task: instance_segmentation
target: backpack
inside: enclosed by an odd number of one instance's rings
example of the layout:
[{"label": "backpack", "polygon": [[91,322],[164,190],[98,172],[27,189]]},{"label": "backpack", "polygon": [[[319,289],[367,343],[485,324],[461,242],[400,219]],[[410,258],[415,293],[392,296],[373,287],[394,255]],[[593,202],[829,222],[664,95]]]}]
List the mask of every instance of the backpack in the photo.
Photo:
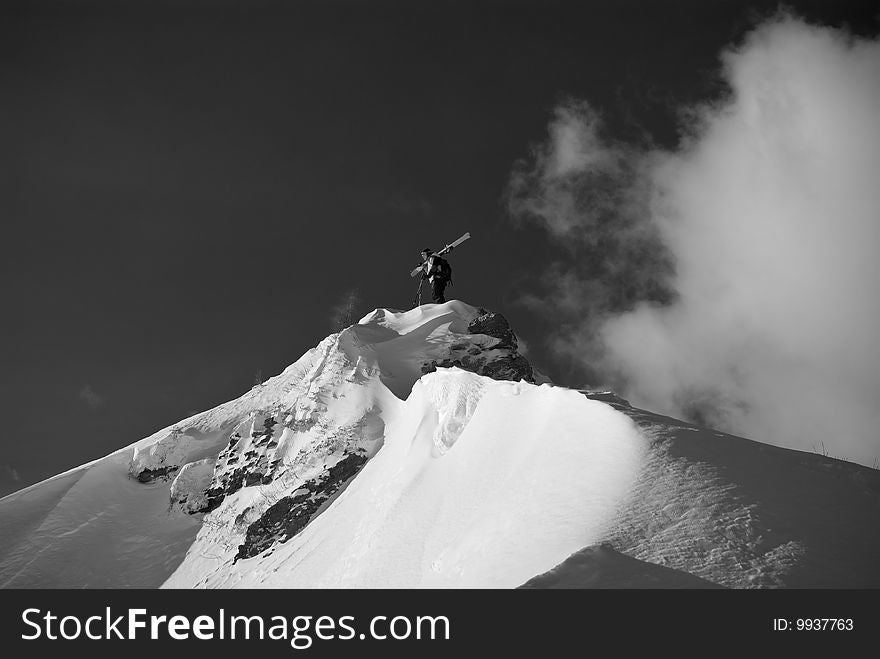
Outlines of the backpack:
[{"label": "backpack", "polygon": [[448,261],[440,257],[434,257],[434,265],[437,270],[437,274],[443,279],[451,283],[452,269]]}]

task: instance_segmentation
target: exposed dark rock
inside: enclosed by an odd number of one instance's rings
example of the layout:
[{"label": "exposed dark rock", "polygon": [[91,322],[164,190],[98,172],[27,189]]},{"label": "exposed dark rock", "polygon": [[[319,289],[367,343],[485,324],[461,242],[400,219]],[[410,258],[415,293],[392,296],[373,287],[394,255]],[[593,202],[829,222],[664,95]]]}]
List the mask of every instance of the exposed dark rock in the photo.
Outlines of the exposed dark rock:
[{"label": "exposed dark rock", "polygon": [[256,439],[258,444],[271,438],[274,432],[274,426],[277,425],[277,421],[271,415],[264,420],[262,429],[254,429],[251,434],[252,438]]},{"label": "exposed dark rock", "polygon": [[531,366],[524,356],[517,354],[487,362],[484,366],[482,374],[497,380],[509,380],[516,381],[523,380],[533,383],[535,382],[534,375]]},{"label": "exposed dark rock", "polygon": [[501,314],[492,312],[479,308],[479,315],[470,322],[468,326],[468,331],[473,334],[482,334],[494,337],[501,341],[494,347],[499,348],[506,348],[516,352],[518,346],[516,337],[505,317]]},{"label": "exposed dark rock", "polygon": [[262,428],[256,429],[251,433],[256,448],[251,448],[242,454],[229,455],[242,437],[238,432],[231,434],[229,444],[220,452],[219,457],[229,456],[224,463],[227,468],[238,465],[231,473],[221,468],[213,477],[212,484],[205,492],[206,504],[198,512],[206,512],[216,509],[227,496],[244,487],[270,483],[274,479],[268,473],[278,464],[279,460],[272,461],[270,468],[265,451],[278,445],[278,441],[272,437],[278,423],[272,415],[263,420]]},{"label": "exposed dark rock", "polygon": [[174,465],[161,467],[153,469],[145,469],[139,472],[136,477],[137,480],[142,483],[148,483],[156,480],[178,470],[180,466]]},{"label": "exposed dark rock", "polygon": [[357,473],[367,461],[366,456],[356,453],[350,453],[318,478],[307,481],[298,488],[295,495],[282,498],[272,506],[257,520],[248,527],[245,540],[240,546],[235,559],[254,557],[272,546],[276,541],[285,542],[303,529],[310,521],[322,504],[338,490],[340,486]]},{"label": "exposed dark rock", "polygon": [[244,486],[247,487],[259,484],[262,482],[263,474],[259,472],[250,472],[246,474],[244,481]]},{"label": "exposed dark rock", "polygon": [[305,418],[307,419],[293,420],[291,422],[286,424],[286,427],[295,432],[306,432],[316,425],[317,421],[312,418]]},{"label": "exposed dark rock", "polygon": [[535,382],[531,366],[523,355],[513,354],[488,360],[484,357],[472,357],[466,356],[460,359],[434,360],[427,364],[422,365],[421,370],[423,374],[435,371],[439,368],[447,368],[456,367],[498,380],[520,381]]},{"label": "exposed dark rock", "polygon": [[195,513],[204,513],[213,511],[220,505],[225,498],[225,494],[221,488],[209,488],[206,492],[206,500],[205,505],[197,510],[193,511]]},{"label": "exposed dark rock", "polygon": [[[204,507],[194,512],[209,512],[217,508],[227,496],[235,492],[245,486],[245,482],[250,472],[246,465],[235,470],[229,475],[224,477],[217,486],[211,487],[206,491],[206,503]],[[262,477],[262,473],[258,476]]]},{"label": "exposed dark rock", "polygon": [[264,420],[264,428],[259,434],[271,436],[274,432],[273,429],[277,422],[273,417],[269,417]]},{"label": "exposed dark rock", "polygon": [[244,486],[244,482],[248,474],[247,467],[241,467],[232,472],[225,484],[224,491],[227,495],[231,494],[240,489]]},{"label": "exposed dark rock", "polygon": [[422,365],[421,370],[423,374],[432,372],[441,367],[456,367],[499,380],[535,382],[535,377],[529,361],[517,352],[517,339],[503,315],[480,308],[478,315],[468,324],[468,331],[472,334],[480,334],[496,338],[499,342],[485,348],[479,346],[462,343],[453,344],[449,349],[449,356],[441,360],[434,360]]}]

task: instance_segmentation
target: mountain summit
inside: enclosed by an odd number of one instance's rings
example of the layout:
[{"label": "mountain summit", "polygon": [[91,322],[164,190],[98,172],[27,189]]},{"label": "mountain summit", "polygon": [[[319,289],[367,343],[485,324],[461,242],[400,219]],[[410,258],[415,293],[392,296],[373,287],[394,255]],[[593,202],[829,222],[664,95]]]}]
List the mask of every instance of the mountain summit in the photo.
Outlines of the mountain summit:
[{"label": "mountain summit", "polygon": [[107,456],[0,499],[0,585],[7,587],[859,587],[880,586],[878,514],[880,510],[880,472],[819,455],[778,448],[638,410],[610,392],[593,392],[554,386],[519,353],[516,336],[502,315],[454,301],[405,311],[377,309],[349,328],[328,337],[281,373],[238,398],[181,421]]}]

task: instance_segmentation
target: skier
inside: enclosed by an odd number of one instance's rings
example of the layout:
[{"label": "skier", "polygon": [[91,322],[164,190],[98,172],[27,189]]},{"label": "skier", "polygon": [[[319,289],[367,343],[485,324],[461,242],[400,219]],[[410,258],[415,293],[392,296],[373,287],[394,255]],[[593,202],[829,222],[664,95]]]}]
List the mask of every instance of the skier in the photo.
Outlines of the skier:
[{"label": "skier", "polygon": [[445,288],[451,277],[451,268],[448,262],[439,255],[434,255],[430,248],[426,248],[421,252],[422,262],[420,268],[422,271],[422,280],[427,279],[431,283],[432,289],[432,299],[434,303],[442,303],[446,302],[444,295]]},{"label": "skier", "polygon": [[423,283],[426,278],[432,283],[432,298],[435,303],[441,303],[445,302],[444,292],[446,285],[452,283],[452,269],[449,263],[441,257],[471,237],[468,231],[458,239],[447,245],[435,254],[429,247],[421,251],[422,262],[409,273],[412,278],[421,275],[417,292],[413,304],[413,308],[420,305]]}]

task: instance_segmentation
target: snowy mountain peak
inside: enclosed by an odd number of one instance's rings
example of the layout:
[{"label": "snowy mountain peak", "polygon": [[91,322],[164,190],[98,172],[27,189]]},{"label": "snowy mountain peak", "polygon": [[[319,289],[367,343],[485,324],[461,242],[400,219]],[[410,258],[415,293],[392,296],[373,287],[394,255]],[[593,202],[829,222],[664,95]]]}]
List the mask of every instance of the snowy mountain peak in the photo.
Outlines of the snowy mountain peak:
[{"label": "snowy mountain peak", "polygon": [[[23,568],[20,561],[34,548],[47,543],[58,552],[69,551],[71,543],[85,546],[104,526],[85,522],[78,532],[61,541],[51,537],[58,528],[67,529],[78,520],[109,519],[101,497],[92,498],[92,488],[104,489],[118,516],[128,518],[118,525],[173,530],[174,540],[159,532],[155,541],[185,549],[200,528],[200,541],[224,545],[234,560],[246,558],[296,534],[326,507],[331,499],[383,445],[386,420],[395,415],[419,378],[440,366],[453,365],[502,378],[534,380],[531,367],[517,351],[515,337],[503,316],[453,300],[441,305],[425,305],[409,311],[377,309],[352,326],[325,339],[278,375],[233,400],[181,421],[110,455],[3,499],[0,514],[29,515],[20,504],[33,499],[48,507],[52,524],[39,526],[34,534],[8,534],[0,549],[7,552],[1,565],[9,585],[82,585],[84,570],[93,585],[157,585],[168,576],[169,558],[136,561],[134,554],[117,557],[125,577],[101,575],[99,565],[64,572],[30,562]],[[149,521],[133,519],[148,499],[156,516]],[[210,532],[220,521],[222,528],[215,538]]]},{"label": "snowy mountain peak", "polygon": [[[389,406],[387,391],[404,400],[419,377],[440,367],[454,366],[499,379],[535,381],[530,364],[517,351],[516,338],[503,316],[454,301],[439,305],[428,305],[404,312],[379,308],[352,326],[328,338],[279,375],[235,401],[180,423],[154,442],[136,447],[129,469],[131,476],[144,483],[183,469],[183,479],[178,478],[172,486],[172,497],[190,512],[208,512],[220,505],[224,498],[244,487],[270,484],[279,477],[286,485],[291,468],[298,467],[300,474],[331,468],[337,458],[355,471],[381,447],[382,417],[376,410]],[[335,491],[338,483],[318,489],[324,494],[313,493],[312,502]],[[215,456],[216,441],[205,442],[205,435],[227,443]],[[198,461],[199,467],[183,468]]]},{"label": "snowy mountain peak", "polygon": [[502,315],[452,300],[407,311],[378,308],[350,327],[323,340],[280,374],[231,401],[181,421],[116,452],[0,500],[0,585],[18,587],[403,587],[726,586],[739,587],[880,585],[875,555],[880,543],[875,521],[880,508],[880,473],[821,456],[780,449],[637,410],[611,392],[590,392],[551,385],[519,352],[516,336]]}]

